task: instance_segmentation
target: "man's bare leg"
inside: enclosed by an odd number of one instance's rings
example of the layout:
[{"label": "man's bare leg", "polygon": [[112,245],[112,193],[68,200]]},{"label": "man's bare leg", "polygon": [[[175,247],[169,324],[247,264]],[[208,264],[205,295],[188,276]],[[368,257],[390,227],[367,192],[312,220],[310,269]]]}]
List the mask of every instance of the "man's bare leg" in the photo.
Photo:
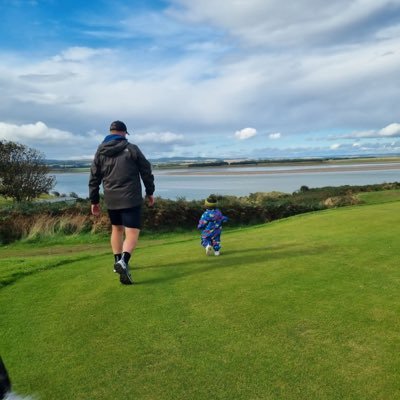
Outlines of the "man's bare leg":
[{"label": "man's bare leg", "polygon": [[[138,240],[140,230],[135,228],[129,228],[121,226],[116,226],[112,225],[111,243],[112,247],[116,261],[114,268],[115,272],[120,273],[120,282],[124,284],[132,284],[133,280],[130,273],[129,262],[132,253],[136,247]],[[117,258],[119,259],[117,262]]]},{"label": "man's bare leg", "polygon": [[124,234],[124,227],[119,225],[112,225],[112,229],[110,242],[112,248],[113,254],[121,254],[123,250]]},{"label": "man's bare leg", "polygon": [[140,229],[134,228],[130,228],[126,227],[125,230],[125,239],[123,243],[122,251],[131,254],[135,250],[138,240],[140,232]]}]

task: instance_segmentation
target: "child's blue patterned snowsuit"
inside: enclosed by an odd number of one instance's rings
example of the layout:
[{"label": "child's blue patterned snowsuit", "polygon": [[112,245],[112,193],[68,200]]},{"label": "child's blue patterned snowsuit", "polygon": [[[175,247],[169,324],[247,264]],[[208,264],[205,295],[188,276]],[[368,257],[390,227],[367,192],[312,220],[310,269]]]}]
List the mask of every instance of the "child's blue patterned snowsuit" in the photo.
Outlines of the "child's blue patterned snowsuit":
[{"label": "child's blue patterned snowsuit", "polygon": [[215,251],[219,251],[221,247],[220,242],[220,238],[222,227],[222,223],[227,221],[229,219],[223,215],[219,209],[207,209],[202,215],[199,221],[198,225],[198,229],[202,229],[201,236],[201,245],[204,247],[211,245]]}]

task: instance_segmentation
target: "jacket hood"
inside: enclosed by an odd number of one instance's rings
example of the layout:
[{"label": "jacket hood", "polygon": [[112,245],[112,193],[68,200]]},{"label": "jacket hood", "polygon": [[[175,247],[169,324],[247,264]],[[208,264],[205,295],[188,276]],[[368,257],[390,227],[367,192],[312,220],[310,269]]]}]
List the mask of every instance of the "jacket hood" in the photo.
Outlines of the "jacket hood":
[{"label": "jacket hood", "polygon": [[[106,156],[113,156],[120,153],[121,152],[127,147],[128,143],[128,141],[124,138],[120,137],[120,139],[118,138],[113,138],[110,140],[105,140],[99,147],[99,153]],[[110,137],[108,135],[108,137],[106,139]]]}]

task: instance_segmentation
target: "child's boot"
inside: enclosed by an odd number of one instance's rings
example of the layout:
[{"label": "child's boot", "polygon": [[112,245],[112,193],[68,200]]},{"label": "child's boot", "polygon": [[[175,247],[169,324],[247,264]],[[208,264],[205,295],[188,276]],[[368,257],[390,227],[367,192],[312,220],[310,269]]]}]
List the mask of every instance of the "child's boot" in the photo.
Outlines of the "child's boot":
[{"label": "child's boot", "polygon": [[209,257],[212,253],[213,248],[212,247],[211,245],[207,245],[205,249],[207,257],[208,255]]}]

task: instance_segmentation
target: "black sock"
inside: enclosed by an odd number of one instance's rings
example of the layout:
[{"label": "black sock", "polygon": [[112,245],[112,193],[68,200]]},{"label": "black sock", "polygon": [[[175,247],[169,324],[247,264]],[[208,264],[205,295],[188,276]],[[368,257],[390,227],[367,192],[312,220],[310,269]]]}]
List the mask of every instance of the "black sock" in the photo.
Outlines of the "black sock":
[{"label": "black sock", "polygon": [[118,254],[114,254],[114,258],[115,262],[117,262],[122,258],[122,254],[120,253]]},{"label": "black sock", "polygon": [[123,252],[122,257],[125,262],[126,263],[128,264],[131,257],[131,254],[128,252]]}]

